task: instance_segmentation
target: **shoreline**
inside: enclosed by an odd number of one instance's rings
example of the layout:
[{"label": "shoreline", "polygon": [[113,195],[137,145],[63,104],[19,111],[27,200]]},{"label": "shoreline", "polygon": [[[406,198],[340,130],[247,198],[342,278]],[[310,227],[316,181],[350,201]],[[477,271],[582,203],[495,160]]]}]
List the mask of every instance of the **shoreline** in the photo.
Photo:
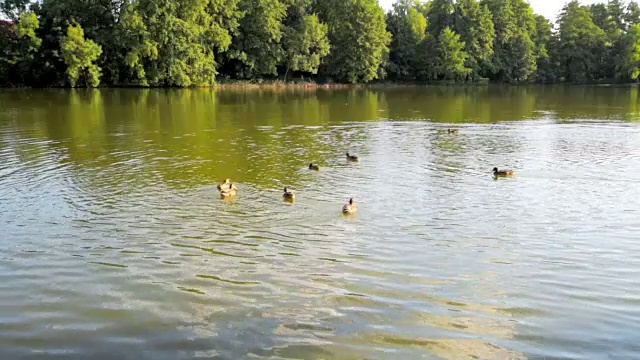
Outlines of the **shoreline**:
[{"label": "shoreline", "polygon": [[454,82],[450,81],[434,82],[374,82],[366,84],[321,83],[309,82],[295,82],[269,81],[261,82],[239,81],[235,82],[231,81],[229,82],[222,82],[210,85],[182,87],[168,86],[152,86],[130,85],[102,86],[94,88],[60,86],[52,87],[8,86],[4,86],[0,85],[0,89],[74,89],[78,90],[89,89],[152,89],[156,90],[160,89],[175,90],[195,89],[234,90],[302,90],[306,91],[323,90],[379,89],[408,88],[437,87],[481,87],[498,86],[511,87],[534,86],[565,86],[580,87],[584,86],[591,87],[638,87],[640,83],[621,83],[611,82],[601,83],[597,82],[591,83],[502,83],[480,82]]}]

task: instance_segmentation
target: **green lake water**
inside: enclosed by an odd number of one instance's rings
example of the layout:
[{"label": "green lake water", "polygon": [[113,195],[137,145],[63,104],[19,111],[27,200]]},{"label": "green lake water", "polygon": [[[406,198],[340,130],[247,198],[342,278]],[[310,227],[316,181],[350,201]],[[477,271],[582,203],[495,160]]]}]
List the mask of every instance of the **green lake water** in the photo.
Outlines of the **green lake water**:
[{"label": "green lake water", "polygon": [[[191,359],[196,358],[415,359],[503,359],[540,358],[569,359],[638,358],[640,352],[640,104],[637,87],[505,87],[491,86],[298,91],[164,90],[0,90],[0,359]],[[230,177],[239,189],[237,199],[220,200],[215,184]],[[496,180],[490,175],[493,166],[515,169],[515,177]],[[340,208],[353,196],[360,211],[354,216],[342,217]],[[297,194],[295,204],[282,202],[284,185]],[[360,163],[347,163],[346,151],[359,155]],[[310,162],[320,164],[320,172],[306,170]]]}]

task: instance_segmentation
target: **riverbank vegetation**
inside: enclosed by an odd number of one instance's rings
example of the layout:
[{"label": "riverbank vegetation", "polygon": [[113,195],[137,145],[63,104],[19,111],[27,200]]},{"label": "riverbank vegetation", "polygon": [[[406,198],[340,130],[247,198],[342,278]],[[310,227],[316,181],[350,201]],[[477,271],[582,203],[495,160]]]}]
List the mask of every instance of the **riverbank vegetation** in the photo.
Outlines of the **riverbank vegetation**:
[{"label": "riverbank vegetation", "polygon": [[374,81],[415,82],[467,82],[488,81],[506,83],[535,82],[636,82],[640,75],[640,6],[634,1],[627,3],[617,0],[585,6],[574,0],[566,4],[554,23],[535,13],[526,0],[398,0],[386,14],[375,0],[42,0],[0,0],[0,23],[0,86],[178,86],[205,86],[220,82],[289,81],[302,78],[320,83],[366,83]]}]

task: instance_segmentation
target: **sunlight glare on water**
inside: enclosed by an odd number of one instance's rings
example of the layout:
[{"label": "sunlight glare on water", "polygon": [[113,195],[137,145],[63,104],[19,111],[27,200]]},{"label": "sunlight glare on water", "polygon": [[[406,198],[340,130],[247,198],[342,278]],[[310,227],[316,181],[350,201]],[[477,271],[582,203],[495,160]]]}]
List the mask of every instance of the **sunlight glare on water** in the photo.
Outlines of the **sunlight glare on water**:
[{"label": "sunlight glare on water", "polygon": [[[564,358],[635,358],[640,352],[640,237],[640,132],[637,88],[555,87],[461,87],[326,91],[102,90],[97,91],[1,90],[0,99],[0,358],[128,359],[247,358],[443,358],[447,359]],[[236,199],[220,200],[215,184],[230,177],[240,190]],[[496,180],[490,175],[493,166],[515,169],[515,177]],[[353,196],[360,210],[353,216],[341,216],[340,209]],[[281,201],[284,186],[294,191],[298,200],[292,204]],[[357,153],[361,162],[347,163],[345,152]],[[319,173],[306,169],[311,162],[321,165]],[[450,127],[461,129],[459,134],[448,134]]]}]

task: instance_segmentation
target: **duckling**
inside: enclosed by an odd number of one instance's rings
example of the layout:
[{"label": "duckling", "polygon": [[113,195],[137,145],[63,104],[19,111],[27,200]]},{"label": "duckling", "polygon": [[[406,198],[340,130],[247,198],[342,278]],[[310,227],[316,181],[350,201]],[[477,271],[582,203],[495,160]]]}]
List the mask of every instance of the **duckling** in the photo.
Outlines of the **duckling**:
[{"label": "duckling", "polygon": [[353,198],[351,198],[348,203],[344,205],[342,209],[342,213],[346,215],[351,214],[355,214],[353,213],[357,212],[357,208]]},{"label": "duckling", "polygon": [[359,158],[355,155],[350,155],[347,151],[346,156],[348,161],[357,162],[359,161]]},{"label": "duckling", "polygon": [[232,189],[236,190],[238,189],[234,187],[236,186],[232,184],[230,179],[225,179],[222,183],[217,185],[217,189],[220,191],[224,191],[226,189]]},{"label": "duckling", "polygon": [[514,175],[514,171],[512,170],[500,170],[496,167],[494,167],[493,170],[493,174],[495,177],[499,177],[510,176]]},{"label": "duckling", "polygon": [[237,189],[234,184],[230,183],[228,183],[227,187],[223,188],[220,192],[220,196],[223,198],[227,198],[234,197],[237,195]]},{"label": "duckling", "polygon": [[459,129],[454,129],[450,128],[446,131],[450,134],[457,134],[459,133]]},{"label": "duckling", "polygon": [[318,165],[313,165],[315,164],[311,163],[309,165],[309,170],[319,171],[320,170]]},{"label": "duckling", "polygon": [[294,194],[291,192],[285,187],[284,189],[283,198],[285,201],[294,202],[295,200],[295,194]]}]

